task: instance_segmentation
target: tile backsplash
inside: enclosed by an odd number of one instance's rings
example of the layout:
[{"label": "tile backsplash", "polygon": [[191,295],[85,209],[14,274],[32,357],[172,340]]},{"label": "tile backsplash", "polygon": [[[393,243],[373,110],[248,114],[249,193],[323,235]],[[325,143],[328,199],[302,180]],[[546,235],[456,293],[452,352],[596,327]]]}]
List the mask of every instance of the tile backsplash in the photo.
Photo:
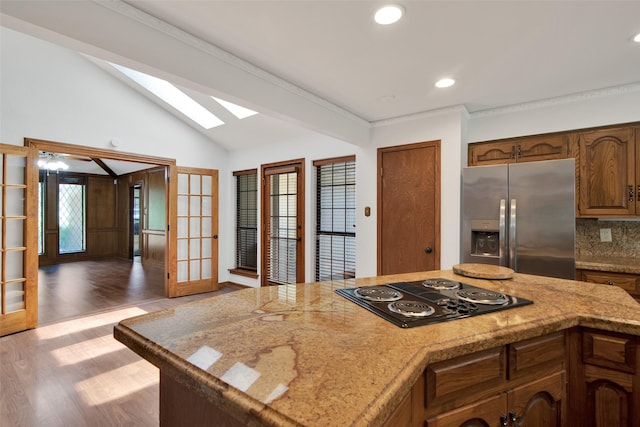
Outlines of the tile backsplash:
[{"label": "tile backsplash", "polygon": [[[586,219],[576,219],[576,256],[592,256],[615,257],[638,257],[640,260],[640,220],[608,220]],[[611,229],[611,242],[601,242],[601,229]]]}]

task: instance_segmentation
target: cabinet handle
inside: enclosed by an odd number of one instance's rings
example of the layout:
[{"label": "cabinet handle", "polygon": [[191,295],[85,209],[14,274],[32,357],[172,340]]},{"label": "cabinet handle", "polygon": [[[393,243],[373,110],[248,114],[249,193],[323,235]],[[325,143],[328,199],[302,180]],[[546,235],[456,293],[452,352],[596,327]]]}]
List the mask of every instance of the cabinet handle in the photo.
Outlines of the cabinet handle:
[{"label": "cabinet handle", "polygon": [[503,414],[500,418],[500,425],[503,427],[507,427],[508,425],[507,417],[504,415]]},{"label": "cabinet handle", "polygon": [[519,143],[517,146],[517,158],[521,158],[522,157],[522,153],[521,146]]},{"label": "cabinet handle", "polygon": [[629,192],[629,202],[633,202],[634,200],[634,189],[632,185],[630,185],[628,186]]},{"label": "cabinet handle", "polygon": [[511,159],[515,159],[515,146],[512,146],[511,151]]},{"label": "cabinet handle", "polygon": [[515,412],[511,411],[510,413],[509,411],[509,418],[511,422],[515,427],[519,427],[519,423],[520,424],[517,420],[517,418]]}]

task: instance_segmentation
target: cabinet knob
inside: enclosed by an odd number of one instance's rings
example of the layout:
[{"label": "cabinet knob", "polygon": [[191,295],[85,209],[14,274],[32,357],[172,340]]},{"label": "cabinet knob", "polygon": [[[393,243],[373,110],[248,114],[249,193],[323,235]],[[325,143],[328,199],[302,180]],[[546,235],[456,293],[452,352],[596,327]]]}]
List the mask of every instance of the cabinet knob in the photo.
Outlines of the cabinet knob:
[{"label": "cabinet knob", "polygon": [[500,418],[500,426],[507,427],[508,425],[507,417],[504,415],[503,414]]},{"label": "cabinet knob", "polygon": [[433,249],[432,248],[428,246],[428,248],[427,246],[424,250],[424,252],[428,254],[431,253],[432,253]]},{"label": "cabinet knob", "polygon": [[614,285],[614,282],[610,280],[606,283],[611,286]]}]

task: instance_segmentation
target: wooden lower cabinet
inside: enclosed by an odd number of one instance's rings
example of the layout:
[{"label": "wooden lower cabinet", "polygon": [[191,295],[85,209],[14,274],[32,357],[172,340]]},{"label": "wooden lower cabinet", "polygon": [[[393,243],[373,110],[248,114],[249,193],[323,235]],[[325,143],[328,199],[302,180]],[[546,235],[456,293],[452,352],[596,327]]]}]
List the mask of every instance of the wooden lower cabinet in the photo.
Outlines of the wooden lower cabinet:
[{"label": "wooden lower cabinet", "polygon": [[499,426],[528,427],[547,426],[551,427],[562,425],[561,417],[565,386],[564,371],[518,387],[512,390],[484,400],[427,419],[425,425],[429,427],[452,427]]},{"label": "wooden lower cabinet", "polygon": [[589,427],[640,427],[640,340],[637,336],[585,328],[573,328],[568,335],[568,363],[574,366],[570,380],[568,405],[573,425]]},{"label": "wooden lower cabinet", "polygon": [[426,426],[433,427],[502,426],[525,427],[550,426],[562,426],[561,409],[565,392],[565,386],[564,371],[518,387],[485,400],[435,416],[426,420]]},{"label": "wooden lower cabinet", "polygon": [[623,288],[633,297],[640,301],[640,275],[634,274],[601,271],[589,270],[577,270],[576,279],[592,283],[597,283],[616,286]]},{"label": "wooden lower cabinet", "polygon": [[[449,426],[470,427],[506,425],[507,421],[505,409],[507,405],[507,400],[506,395],[502,394],[485,400],[435,416],[426,420],[425,426],[430,427],[442,427]],[[501,416],[496,414],[502,414]]]},{"label": "wooden lower cabinet", "polygon": [[462,356],[429,365],[424,373],[424,406],[421,420],[425,423],[414,422],[413,426],[422,425],[429,427],[514,426],[562,426],[563,422],[566,388],[565,355],[565,340],[563,332],[558,332]]},{"label": "wooden lower cabinet", "polygon": [[513,426],[529,426],[533,427],[540,426],[558,426],[562,425],[562,418],[563,412],[562,407],[565,397],[565,372],[560,372],[518,387],[508,393],[508,401],[507,405],[508,413],[508,417]]},{"label": "wooden lower cabinet", "polygon": [[489,426],[526,427],[550,426],[605,427],[640,427],[640,336],[579,327],[574,327],[567,330],[454,358],[429,365],[385,426],[390,427],[469,427]]}]

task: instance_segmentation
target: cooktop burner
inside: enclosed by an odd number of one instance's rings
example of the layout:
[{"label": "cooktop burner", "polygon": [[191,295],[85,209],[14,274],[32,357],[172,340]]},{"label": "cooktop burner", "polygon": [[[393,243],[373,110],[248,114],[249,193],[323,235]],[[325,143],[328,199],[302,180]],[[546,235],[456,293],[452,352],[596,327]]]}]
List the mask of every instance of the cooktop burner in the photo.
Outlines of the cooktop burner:
[{"label": "cooktop burner", "polygon": [[394,289],[384,286],[373,286],[371,287],[364,287],[355,289],[354,294],[358,297],[371,301],[397,301],[403,297],[402,293]]},{"label": "cooktop burner", "polygon": [[427,279],[422,282],[423,286],[428,287],[426,288],[441,290],[445,289],[449,290],[454,289],[460,289],[460,283],[456,281],[451,280],[447,279],[437,278],[435,279]]},{"label": "cooktop burner", "polygon": [[409,317],[424,317],[432,315],[436,311],[433,307],[426,303],[418,301],[404,300],[392,302],[388,305],[388,309],[393,312]]},{"label": "cooktop burner", "polygon": [[500,305],[504,304],[508,302],[507,296],[503,294],[485,290],[460,290],[456,292],[456,296],[461,299],[468,302],[475,303],[487,304],[492,305]]},{"label": "cooktop burner", "polygon": [[463,318],[531,304],[530,300],[488,290],[448,279],[437,278],[411,282],[400,282],[377,286],[341,289],[335,290],[338,294],[381,317],[401,327],[406,328],[431,324]]}]

